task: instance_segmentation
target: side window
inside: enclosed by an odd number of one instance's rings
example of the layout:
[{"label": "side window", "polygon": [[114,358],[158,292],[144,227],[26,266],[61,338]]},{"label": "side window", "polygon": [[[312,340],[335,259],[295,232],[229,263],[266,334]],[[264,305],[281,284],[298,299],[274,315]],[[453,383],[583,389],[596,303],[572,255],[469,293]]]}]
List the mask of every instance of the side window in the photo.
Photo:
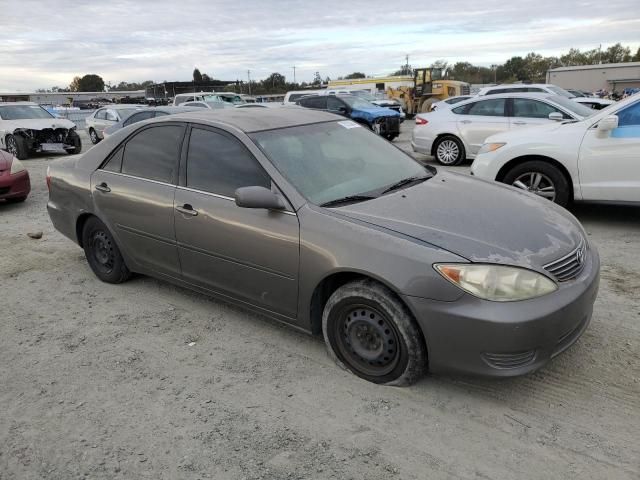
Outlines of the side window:
[{"label": "side window", "polygon": [[202,103],[198,102],[187,102],[182,105],[186,106],[202,108],[206,108],[206,105]]},{"label": "side window", "polygon": [[97,119],[105,119],[106,117],[106,109],[101,109],[96,112],[95,117]]},{"label": "side window", "polygon": [[123,124],[123,126],[127,126],[138,122],[144,120],[148,119],[153,117],[153,112],[151,111],[143,111],[145,112],[140,112],[133,115],[128,118]]},{"label": "side window", "polygon": [[116,153],[115,152],[102,168],[104,170],[112,172],[121,172],[124,148],[120,147]]},{"label": "side window", "polygon": [[495,89],[487,92],[486,95],[488,95],[501,94],[509,91],[509,89]]},{"label": "side window", "polygon": [[271,188],[270,178],[247,149],[237,140],[222,134],[203,129],[193,128],[190,136],[187,162],[186,183],[187,187],[196,189],[229,197],[233,197],[237,188],[248,186],[261,186]]},{"label": "side window", "polygon": [[167,112],[157,111],[155,113],[155,117],[165,116],[169,114]]},{"label": "side window", "polygon": [[125,146],[122,164],[122,173],[168,183],[173,183],[177,169],[180,149],[185,127],[173,125],[164,125],[144,129],[127,142]]},{"label": "side window", "polygon": [[528,87],[526,91],[531,92],[545,92],[542,88],[532,87],[529,88]]},{"label": "side window", "polygon": [[327,109],[327,96],[315,96],[313,97],[305,98],[300,101],[301,105],[307,108],[322,109]]},{"label": "side window", "polygon": [[484,100],[463,106],[467,107],[466,114],[470,115],[491,116],[504,116],[506,100],[504,99],[493,99],[489,100]]},{"label": "side window", "polygon": [[340,107],[344,108],[345,107],[343,103],[341,101],[334,97],[328,97],[327,100],[327,109],[330,111],[339,111]]},{"label": "side window", "polygon": [[630,106],[625,108],[617,113],[619,120],[618,124],[620,127],[625,126],[640,126],[640,102],[636,102],[636,103]]},{"label": "side window", "polygon": [[107,111],[106,109],[105,116],[106,120],[111,121],[118,121],[118,117],[116,113],[112,110],[108,109]]},{"label": "side window", "polygon": [[528,99],[514,98],[513,101],[513,117],[519,117],[534,118],[547,119],[551,113],[557,112],[563,114],[563,118],[565,114],[552,106],[543,102]]}]

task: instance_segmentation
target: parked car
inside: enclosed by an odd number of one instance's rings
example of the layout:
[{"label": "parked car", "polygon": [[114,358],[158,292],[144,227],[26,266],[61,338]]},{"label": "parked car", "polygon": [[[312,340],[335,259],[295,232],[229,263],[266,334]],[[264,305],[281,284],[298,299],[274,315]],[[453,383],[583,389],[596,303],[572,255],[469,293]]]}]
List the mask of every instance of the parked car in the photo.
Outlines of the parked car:
[{"label": "parked car", "polygon": [[615,103],[615,100],[604,99],[592,97],[578,97],[571,99],[574,101],[595,110],[601,110]]},{"label": "parked car", "polygon": [[461,95],[459,96],[455,96],[449,97],[443,100],[435,102],[431,105],[431,111],[439,110],[437,109],[441,108],[450,108],[454,105],[466,100],[473,98],[473,96],[469,95]]},{"label": "parked car", "polygon": [[323,90],[303,90],[301,91],[290,91],[286,93],[283,101],[283,105],[287,105],[292,106],[297,104],[297,103],[302,97],[314,95],[318,95]]},{"label": "parked car", "polygon": [[207,100],[211,98],[215,100],[220,98],[218,96],[219,92],[202,92],[185,93],[177,94],[173,99],[173,106],[179,106],[186,102],[197,101],[203,101]]},{"label": "parked car", "polygon": [[189,107],[184,102],[182,106],[176,107],[172,106],[145,108],[139,110],[127,117],[126,119],[108,127],[103,132],[103,137],[106,138],[123,128],[141,121],[162,116],[179,113],[184,113],[201,109],[193,106]]},{"label": "parked car", "polygon": [[353,95],[363,99],[377,106],[390,109],[396,111],[400,114],[400,123],[404,122],[406,115],[402,108],[401,104],[397,101],[393,99],[383,98],[379,98],[372,94],[366,90],[358,90],[330,89],[321,92],[320,95]]},{"label": "parked car", "polygon": [[30,192],[30,178],[28,172],[20,160],[11,154],[0,150],[0,200],[4,200],[7,202],[23,202],[28,196]]},{"label": "parked car", "polygon": [[434,112],[417,115],[412,136],[411,144],[414,151],[433,156],[442,165],[458,165],[466,159],[473,159],[488,136],[501,132],[566,120],[580,120],[596,112],[573,101],[557,95],[534,93],[512,93],[506,94],[474,97],[448,109],[439,109]]},{"label": "parked car", "polygon": [[266,108],[239,115],[236,110],[200,111],[154,119],[114,134],[79,158],[52,161],[48,174],[50,189],[48,209],[54,227],[84,248],[88,263],[100,280],[121,283],[134,272],[155,276],[251,309],[311,333],[323,334],[329,353],[341,366],[372,382],[400,386],[416,380],[427,367],[434,372],[460,372],[500,377],[524,374],[537,369],[571,346],[587,328],[598,288],[599,256],[576,219],[563,209],[526,192],[425,166],[356,122],[311,109]]},{"label": "parked car", "polygon": [[399,135],[400,115],[397,111],[377,106],[365,100],[354,95],[312,95],[314,96],[304,97],[298,101],[299,105],[306,108],[312,108],[318,110],[323,110],[350,118],[356,122],[366,126],[378,134],[391,141]]},{"label": "parked car", "polygon": [[76,131],[76,125],[69,120],[58,118],[36,103],[30,102],[1,102],[0,107],[0,149],[6,150],[19,160],[27,159],[30,154],[45,152],[77,154],[82,150],[81,140]]},{"label": "parked car", "polygon": [[185,107],[198,108],[217,110],[228,108],[234,108],[234,105],[221,99],[213,100],[209,99],[205,101],[195,101],[185,102],[180,105]]},{"label": "parked car", "polygon": [[559,123],[521,131],[506,132],[489,137],[481,149],[472,166],[472,174],[480,178],[499,181],[537,194],[564,206],[573,201],[607,202],[640,204],[640,94],[621,101],[581,121],[564,121]]},{"label": "parked car", "polygon": [[92,143],[96,144],[104,138],[103,132],[107,128],[125,120],[135,112],[149,108],[141,105],[131,104],[115,104],[98,109],[85,119],[85,128]]},{"label": "parked car", "polygon": [[575,89],[567,89],[565,90],[570,93],[575,96],[574,97],[578,98],[585,97],[593,97],[593,94],[589,92],[584,91]]},{"label": "parked car", "polygon": [[573,94],[562,88],[552,84],[504,84],[481,88],[479,91],[477,96],[493,95],[511,93],[544,93],[562,96],[568,98],[575,98]]}]

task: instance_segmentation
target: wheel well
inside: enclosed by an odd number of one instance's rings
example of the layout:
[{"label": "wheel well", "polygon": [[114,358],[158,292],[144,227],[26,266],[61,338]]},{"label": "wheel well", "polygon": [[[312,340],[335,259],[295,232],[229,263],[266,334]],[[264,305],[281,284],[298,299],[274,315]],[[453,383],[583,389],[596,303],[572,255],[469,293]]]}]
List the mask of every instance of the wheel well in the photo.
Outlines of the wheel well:
[{"label": "wheel well", "polygon": [[76,236],[78,243],[80,247],[83,247],[82,236],[84,226],[87,220],[94,215],[93,215],[89,213],[82,213],[78,218],[76,222]]},{"label": "wheel well", "polygon": [[437,145],[440,139],[444,138],[445,137],[453,137],[457,139],[463,146],[464,148],[464,144],[462,141],[457,135],[449,133],[442,133],[437,135],[432,144],[431,151],[431,156],[435,156],[435,153]]},{"label": "wheel well", "polygon": [[543,161],[553,165],[565,176],[570,189],[570,199],[574,199],[573,182],[571,176],[566,167],[556,160],[550,157],[535,155],[527,155],[518,157],[511,160],[501,167],[497,175],[495,180],[502,182],[510,169],[528,161]]}]

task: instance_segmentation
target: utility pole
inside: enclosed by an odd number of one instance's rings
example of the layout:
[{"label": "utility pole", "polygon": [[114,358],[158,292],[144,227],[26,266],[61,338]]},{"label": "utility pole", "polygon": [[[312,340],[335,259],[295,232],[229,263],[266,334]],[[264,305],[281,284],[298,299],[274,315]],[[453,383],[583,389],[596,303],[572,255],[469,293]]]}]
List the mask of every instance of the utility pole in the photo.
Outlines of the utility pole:
[{"label": "utility pole", "polygon": [[250,96],[251,94],[251,83],[250,74],[250,70],[247,70],[248,82],[248,92]]},{"label": "utility pole", "polygon": [[409,75],[409,56],[410,55],[406,54],[406,55],[405,74]]},{"label": "utility pole", "polygon": [[494,70],[494,84],[497,84],[497,71],[498,65],[495,64],[490,67]]},{"label": "utility pole", "polygon": [[292,67],[293,71],[293,81],[294,79],[293,83],[295,84],[297,83],[296,80],[296,67],[295,65]]},{"label": "utility pole", "polygon": [[602,46],[600,43],[599,47],[598,64],[602,64],[601,58],[601,54]]}]

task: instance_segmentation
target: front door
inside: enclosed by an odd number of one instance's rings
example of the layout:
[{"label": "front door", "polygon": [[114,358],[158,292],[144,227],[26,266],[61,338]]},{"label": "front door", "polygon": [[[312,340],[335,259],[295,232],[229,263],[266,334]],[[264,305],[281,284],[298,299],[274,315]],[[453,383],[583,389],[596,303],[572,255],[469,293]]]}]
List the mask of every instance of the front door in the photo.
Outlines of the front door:
[{"label": "front door", "polygon": [[619,120],[618,128],[610,132],[603,132],[595,128],[590,128],[585,135],[579,153],[579,172],[582,196],[584,200],[603,200],[629,202],[640,202],[640,100],[617,112]]},{"label": "front door", "polygon": [[175,227],[183,278],[189,282],[293,319],[297,312],[299,248],[299,222],[294,210],[282,211],[241,208],[234,203],[235,189],[246,186],[261,186],[272,188],[271,180],[259,163],[239,140],[227,132],[203,127],[195,127],[191,130],[185,168],[175,195]]},{"label": "front door", "polygon": [[179,278],[180,270],[174,228],[174,202],[180,150],[184,135],[185,126],[177,124],[150,126],[139,131],[114,153],[104,165],[93,173],[91,179],[92,194],[97,215],[104,221],[115,236],[123,252],[141,266],[161,274]]},{"label": "front door", "polygon": [[549,119],[550,113],[560,113],[564,119],[573,119],[570,116],[551,105],[542,101],[525,98],[512,98],[512,104],[511,129],[521,128],[547,124],[554,121]]},{"label": "front door", "polygon": [[468,154],[475,155],[484,143],[486,138],[493,135],[510,129],[509,119],[506,115],[506,99],[502,98],[495,98],[491,99],[481,100],[452,109],[453,113],[458,114],[457,121],[457,127],[461,137],[463,138],[469,149]]}]

